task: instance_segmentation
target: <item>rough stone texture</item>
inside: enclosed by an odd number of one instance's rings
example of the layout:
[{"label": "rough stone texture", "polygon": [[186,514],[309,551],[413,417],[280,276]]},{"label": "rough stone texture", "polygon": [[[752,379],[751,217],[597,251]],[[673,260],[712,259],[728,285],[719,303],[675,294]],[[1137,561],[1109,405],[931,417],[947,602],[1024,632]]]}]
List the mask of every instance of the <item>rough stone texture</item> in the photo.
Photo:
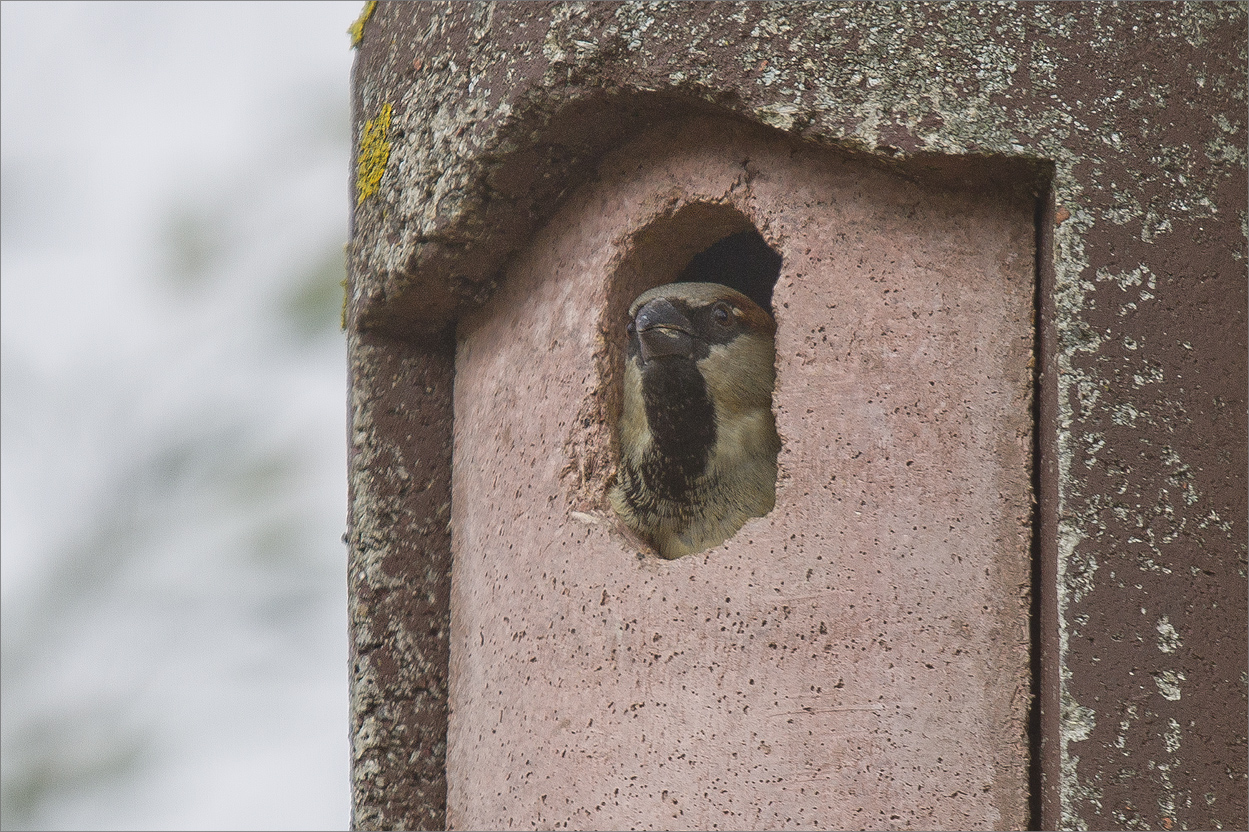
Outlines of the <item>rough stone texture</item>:
[{"label": "rough stone texture", "polygon": [[[502,269],[609,150],[666,118],[709,110],[769,125],[817,143],[858,148],[882,159],[928,153],[984,154],[1049,161],[1053,166],[1051,198],[1041,217],[1040,583],[1042,824],[1073,827],[1242,828],[1246,825],[1246,252],[1245,6],[1241,4],[523,4],[382,4],[365,28],[357,63],[354,106],[357,128],[392,104],[389,156],[379,191],[356,207],[350,248],[349,327],[413,339],[439,331],[493,293]],[[356,764],[357,824],[381,826],[409,823],[385,808],[422,799],[402,786],[362,788],[370,769]],[[355,744],[379,761],[439,753],[406,735],[357,733]],[[401,663],[376,695],[397,700],[446,671]],[[358,517],[386,498],[387,476],[378,471],[352,498]],[[376,609],[367,626],[420,645],[429,637]],[[356,385],[383,374],[380,354],[353,348]],[[353,547],[355,562],[383,560],[403,537],[395,533],[367,556]],[[373,429],[365,413],[354,424],[382,446],[408,441]],[[413,434],[413,442],[449,442],[441,429]],[[356,707],[369,674],[356,666]]]},{"label": "rough stone texture", "polygon": [[[1027,824],[1031,503],[1034,196],[1024,187],[942,188],[732,122],[697,121],[657,130],[603,161],[594,184],[577,191],[506,270],[500,289],[482,310],[461,320],[456,366],[451,689],[452,716],[448,737],[448,825],[452,828],[1022,828]],[[624,343],[622,308],[640,291],[671,280],[697,250],[715,241],[735,212],[761,230],[784,260],[775,295],[779,375],[774,400],[783,446],[777,508],[710,552],[672,563],[644,557],[618,532],[602,498],[608,476],[587,476],[584,414],[620,384],[618,344]],[[599,498],[597,510],[574,512],[579,492]]]},{"label": "rough stone texture", "polygon": [[350,489],[347,541],[351,552],[348,575],[351,642],[351,721],[353,788],[353,825],[360,828],[439,828],[444,824],[448,643],[449,636],[451,405],[454,360],[451,345],[414,345],[361,332],[351,336]]}]

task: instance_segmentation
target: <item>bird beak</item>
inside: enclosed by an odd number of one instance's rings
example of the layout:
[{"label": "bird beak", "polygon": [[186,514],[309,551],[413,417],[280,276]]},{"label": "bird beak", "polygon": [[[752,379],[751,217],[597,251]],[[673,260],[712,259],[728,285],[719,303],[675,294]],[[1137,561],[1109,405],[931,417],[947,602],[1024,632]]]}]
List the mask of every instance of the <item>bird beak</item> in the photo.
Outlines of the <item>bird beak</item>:
[{"label": "bird beak", "polygon": [[692,358],[694,354],[694,338],[690,321],[665,298],[655,298],[639,309],[634,319],[642,361],[648,362],[656,358],[670,356]]}]

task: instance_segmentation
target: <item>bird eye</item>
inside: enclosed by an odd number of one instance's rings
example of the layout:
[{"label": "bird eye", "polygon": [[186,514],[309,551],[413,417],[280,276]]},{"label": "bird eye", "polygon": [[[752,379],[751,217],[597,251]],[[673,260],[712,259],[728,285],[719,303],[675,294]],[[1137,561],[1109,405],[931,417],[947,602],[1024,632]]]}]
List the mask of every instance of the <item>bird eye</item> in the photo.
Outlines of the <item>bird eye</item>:
[{"label": "bird eye", "polygon": [[718,323],[722,325],[727,325],[733,318],[731,307],[727,303],[719,302],[713,307],[712,314],[713,319]]}]

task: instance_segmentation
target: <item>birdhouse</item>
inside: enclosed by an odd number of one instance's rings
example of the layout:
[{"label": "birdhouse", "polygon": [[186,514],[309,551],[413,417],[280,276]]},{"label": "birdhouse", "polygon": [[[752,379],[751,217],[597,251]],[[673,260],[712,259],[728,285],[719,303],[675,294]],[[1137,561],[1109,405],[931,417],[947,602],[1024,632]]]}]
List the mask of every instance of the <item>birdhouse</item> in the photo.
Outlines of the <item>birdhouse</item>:
[{"label": "birdhouse", "polygon": [[[1035,242],[1035,192],[1006,178],[935,180],[789,140],[772,129],[695,118],[661,126],[611,153],[509,264],[491,300],[459,322],[456,347],[455,428],[451,501],[452,566],[448,821],[461,828],[574,821],[580,808],[596,827],[818,824],[849,816],[875,827],[912,804],[911,826],[1020,825],[1026,816]],[[756,235],[780,268],[757,278],[776,319],[775,418],[782,442],[775,508],[717,547],[669,563],[624,535],[605,498],[617,468],[627,308],[642,291],[677,280],[696,258],[737,234]],[[729,256],[709,276],[740,283],[751,266]],[[715,783],[731,786],[715,801],[701,796]]]},{"label": "birdhouse", "polygon": [[[881,124],[871,90],[909,88],[902,65],[844,79],[846,103],[812,94],[802,55],[861,35],[882,14],[913,35],[907,49],[946,54],[923,38],[946,10],[717,4],[705,31],[634,4],[382,6],[364,24],[356,87],[358,157],[348,310],[353,375],[352,502],[353,747],[356,826],[480,828],[1021,828],[1059,817],[1079,794],[1067,745],[1088,739],[1065,666],[1077,592],[1057,578],[1080,558],[1059,545],[1059,502],[1079,491],[1062,396],[1096,396],[1058,377],[1079,346],[1061,353],[1054,334],[1078,335],[1085,315],[1055,302],[1056,276],[1074,269],[1065,201],[1079,177],[1047,136],[1024,148],[981,122],[893,114]],[[637,303],[691,283],[725,286],[722,326],[745,326],[742,308],[762,310],[769,373],[749,373],[735,333],[699,329],[680,294],[689,371],[708,431],[647,458],[658,478],[687,450],[705,463],[771,440],[766,488],[722,475],[713,487],[760,497],[725,536],[672,552],[612,501],[635,439],[622,425],[642,411],[651,430],[693,394],[685,382],[643,395],[628,362],[641,322]],[[767,441],[727,417],[746,396],[763,396]],[[1007,58],[987,56],[983,72],[1005,70]]]}]

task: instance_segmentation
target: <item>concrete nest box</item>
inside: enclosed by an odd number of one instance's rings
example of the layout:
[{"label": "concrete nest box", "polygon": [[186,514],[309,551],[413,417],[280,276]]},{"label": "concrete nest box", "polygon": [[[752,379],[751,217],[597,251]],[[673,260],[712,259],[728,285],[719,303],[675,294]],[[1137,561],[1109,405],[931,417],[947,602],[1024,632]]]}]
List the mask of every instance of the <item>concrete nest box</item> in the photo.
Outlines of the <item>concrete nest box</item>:
[{"label": "concrete nest box", "polygon": [[[925,40],[933,30],[965,38],[1009,39],[1011,10],[978,6],[1000,24],[942,27],[955,8],[882,4],[707,4],[711,34],[692,32],[672,9],[630,4],[383,4],[365,25],[356,75],[358,161],[346,315],[352,353],[351,559],[354,822],[360,828],[987,828],[1105,822],[1070,749],[1092,736],[1102,684],[1134,691],[1135,672],[1109,677],[1071,641],[1098,566],[1091,518],[1109,517],[1110,486],[1073,464],[1073,447],[1100,453],[1107,434],[1081,408],[1125,393],[1094,379],[1107,331],[1130,323],[1136,304],[1092,327],[1095,287],[1159,291],[1149,273],[1089,265],[1146,239],[1117,207],[1103,241],[1079,205],[1103,156],[1042,104],[1002,104],[1054,71],[1052,61],[1016,73],[1021,47]],[[775,321],[771,415],[779,438],[773,500],[720,541],[667,561],[619,519],[609,497],[621,471],[629,308],[642,293],[672,283],[721,283],[748,296]],[[962,110],[947,102],[975,91],[915,92],[925,79],[897,68],[813,86],[797,80],[852,64],[864,33],[906,31],[905,47],[939,60],[980,62],[957,77],[1001,84]],[[814,44],[746,56],[735,44],[797,38],[808,27],[842,51],[819,58]],[[1037,7],[1055,40],[1080,29]],[[1110,750],[1084,767],[1119,765]],[[642,11],[668,20],[650,32]],[[725,84],[693,80],[714,69]],[[1097,557],[1120,557],[1112,539]]]},{"label": "concrete nest box", "polygon": [[[455,344],[448,820],[460,828],[563,823],[581,807],[598,807],[594,823],[616,828],[668,822],[701,827],[728,815],[744,825],[763,804],[774,822],[858,817],[871,826],[909,803],[916,825],[946,826],[958,817],[986,826],[1021,823],[1026,811],[1029,627],[1030,531],[1035,198],[1030,185],[963,170],[956,181],[938,171],[895,169],[732,120],[700,117],[666,122],[609,153],[505,266],[488,301],[459,319]],[[771,307],[777,321],[775,415],[783,443],[776,508],[712,550],[671,563],[639,555],[605,502],[615,469],[626,310],[648,288],[726,269],[730,280]],[[716,801],[700,798],[714,783],[734,786]]]}]

